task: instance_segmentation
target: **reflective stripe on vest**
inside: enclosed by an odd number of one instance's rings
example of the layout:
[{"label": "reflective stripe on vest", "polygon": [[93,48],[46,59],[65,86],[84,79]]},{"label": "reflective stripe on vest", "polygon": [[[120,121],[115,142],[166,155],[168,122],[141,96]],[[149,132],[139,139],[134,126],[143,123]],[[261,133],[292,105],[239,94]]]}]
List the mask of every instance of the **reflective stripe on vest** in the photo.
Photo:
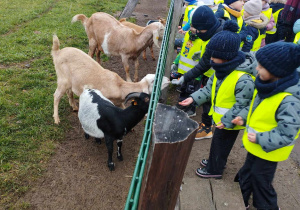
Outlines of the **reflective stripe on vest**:
[{"label": "reflective stripe on vest", "polygon": [[[277,94],[263,100],[256,108],[252,114],[252,112],[254,101],[257,94],[257,90],[255,90],[254,93],[249,110],[247,118],[247,123],[246,128],[244,132],[243,139],[243,144],[246,150],[250,153],[260,158],[271,161],[276,162],[282,161],[286,160],[289,156],[294,146],[294,142],[290,145],[280,148],[270,152],[265,152],[259,144],[253,143],[249,141],[247,136],[249,132],[250,133],[266,132],[270,131],[278,126],[275,116],[276,112],[282,101],[285,97],[292,94],[285,92],[281,92]],[[299,131],[298,133],[295,139],[298,139]]]},{"label": "reflective stripe on vest", "polygon": [[188,5],[185,10],[184,19],[183,17],[182,27],[184,27],[184,25],[188,22],[189,18],[188,15],[189,11],[197,7],[196,5]]},{"label": "reflective stripe on vest", "polygon": [[[214,75],[212,87],[211,92],[211,103],[212,105],[209,112],[209,115],[212,115],[213,119],[215,123],[220,123],[221,119],[226,112],[231,109],[236,102],[235,95],[235,90],[236,84],[241,76],[248,73],[235,70],[229,74],[225,79],[220,86],[216,96],[216,87],[217,79],[215,75]],[[223,129],[230,130],[240,130],[246,128],[243,126],[236,125],[234,128],[225,128]],[[249,74],[252,78],[254,78],[253,76]]]},{"label": "reflective stripe on vest", "polygon": [[[241,31],[243,23],[243,17],[241,16],[237,18],[237,23],[239,27],[239,29],[237,33],[239,33]],[[222,9],[224,10],[224,17],[225,17],[231,20],[230,14],[226,9]]]},{"label": "reflective stripe on vest", "polygon": [[199,63],[199,60],[194,61],[192,58],[192,57],[196,51],[197,53],[201,48],[201,46],[202,40],[198,38],[193,41],[192,41],[188,38],[190,37],[188,31],[185,35],[183,44],[181,50],[180,54],[180,58],[178,68],[178,72],[182,74],[186,73],[188,71],[193,68],[193,67]]},{"label": "reflective stripe on vest", "polygon": [[300,32],[298,32],[295,36],[294,42],[292,43],[298,44],[298,42],[300,38]]}]

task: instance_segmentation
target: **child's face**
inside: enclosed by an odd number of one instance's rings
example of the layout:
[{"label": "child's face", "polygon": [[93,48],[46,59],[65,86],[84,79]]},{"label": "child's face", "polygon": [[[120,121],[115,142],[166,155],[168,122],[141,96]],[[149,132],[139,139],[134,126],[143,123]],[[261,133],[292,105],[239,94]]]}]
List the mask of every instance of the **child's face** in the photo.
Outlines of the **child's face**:
[{"label": "child's face", "polygon": [[244,1],[243,0],[239,0],[237,1],[236,1],[231,4],[230,3],[230,7],[232,7],[232,8],[237,10],[240,11],[242,10],[244,5]]},{"label": "child's face", "polygon": [[258,70],[258,75],[261,80],[264,81],[268,81],[273,82],[279,79],[273,75],[266,69],[261,65],[258,62],[258,66],[256,68],[257,72]]},{"label": "child's face", "polygon": [[190,30],[193,34],[200,33],[205,33],[208,31],[206,30],[200,30],[200,31],[195,28],[192,26],[191,25]]},{"label": "child's face", "polygon": [[267,2],[264,0],[262,0],[262,6],[264,6]]},{"label": "child's face", "polygon": [[250,14],[248,12],[244,11],[243,14],[243,19],[244,19],[250,16]]},{"label": "child's face", "polygon": [[227,62],[227,60],[225,60],[217,58],[211,57],[211,60],[215,63],[219,64]]}]

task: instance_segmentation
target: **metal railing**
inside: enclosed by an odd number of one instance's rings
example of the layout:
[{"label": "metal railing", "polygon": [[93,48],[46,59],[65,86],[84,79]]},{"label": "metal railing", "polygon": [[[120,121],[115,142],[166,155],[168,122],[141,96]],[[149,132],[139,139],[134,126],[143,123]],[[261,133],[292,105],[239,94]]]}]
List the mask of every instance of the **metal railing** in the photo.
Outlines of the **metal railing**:
[{"label": "metal railing", "polygon": [[161,85],[162,79],[165,73],[165,68],[166,60],[168,52],[169,38],[170,34],[174,8],[174,0],[172,0],[170,6],[167,19],[166,26],[162,42],[156,72],[154,84],[147,116],[144,134],[139,153],[136,165],[132,179],[131,184],[125,206],[125,210],[135,210],[138,208],[138,204],[141,187],[144,172],[149,148],[151,142],[152,130],[154,115],[155,110],[161,93]]}]

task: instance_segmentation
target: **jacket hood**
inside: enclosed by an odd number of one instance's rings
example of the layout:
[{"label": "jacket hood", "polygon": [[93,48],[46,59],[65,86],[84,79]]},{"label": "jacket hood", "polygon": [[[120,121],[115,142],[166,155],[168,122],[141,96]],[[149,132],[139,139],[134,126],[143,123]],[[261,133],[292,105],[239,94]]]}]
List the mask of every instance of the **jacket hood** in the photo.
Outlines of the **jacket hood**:
[{"label": "jacket hood", "polygon": [[287,0],[271,0],[270,3],[275,4],[277,3],[286,4]]},{"label": "jacket hood", "polygon": [[[300,79],[297,84],[293,86],[287,88],[285,91],[290,93],[299,100],[300,100]],[[298,72],[300,78],[300,66],[296,71]]]},{"label": "jacket hood", "polygon": [[245,21],[245,23],[253,27],[258,29],[262,29],[266,27],[266,26],[269,22],[269,20],[262,12],[260,15],[260,19],[263,21],[261,23],[255,22],[252,20],[249,21]]},{"label": "jacket hood", "polygon": [[257,73],[256,67],[257,65],[257,61],[254,55],[255,54],[249,53],[245,53],[246,57],[245,62],[240,65],[236,68],[236,70],[245,72],[251,74],[255,77],[256,77]]}]

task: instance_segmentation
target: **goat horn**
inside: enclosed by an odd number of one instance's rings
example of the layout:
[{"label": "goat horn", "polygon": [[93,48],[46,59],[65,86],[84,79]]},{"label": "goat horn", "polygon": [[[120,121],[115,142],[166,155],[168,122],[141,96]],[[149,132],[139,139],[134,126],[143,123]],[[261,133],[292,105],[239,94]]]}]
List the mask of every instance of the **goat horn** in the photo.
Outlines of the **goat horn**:
[{"label": "goat horn", "polygon": [[125,98],[125,100],[124,104],[126,104],[127,103],[129,99],[134,98],[140,97],[140,94],[142,93],[136,92],[131,92],[133,93],[129,93]]}]

